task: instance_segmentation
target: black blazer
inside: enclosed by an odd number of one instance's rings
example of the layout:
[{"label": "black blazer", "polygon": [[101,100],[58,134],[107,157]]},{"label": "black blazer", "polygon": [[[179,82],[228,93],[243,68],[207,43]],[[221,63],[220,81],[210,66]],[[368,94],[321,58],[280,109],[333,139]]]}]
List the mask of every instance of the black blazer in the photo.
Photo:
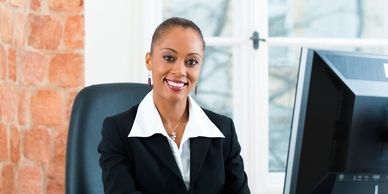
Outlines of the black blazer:
[{"label": "black blazer", "polygon": [[190,139],[190,188],[188,192],[187,190],[169,144],[165,136],[158,134],[146,138],[142,137],[133,137],[129,138],[128,135],[132,127],[137,112],[138,104],[127,111],[105,119],[102,131],[102,139],[99,145],[98,150],[100,154],[100,165],[102,169],[102,176],[105,193],[110,194],[133,194],[131,193],[156,194],[245,194],[250,193],[247,182],[247,177],[244,171],[243,161],[240,155],[240,146],[236,134],[233,122],[231,119],[204,109],[205,112],[210,119],[222,132],[225,138],[213,138],[199,137]]}]

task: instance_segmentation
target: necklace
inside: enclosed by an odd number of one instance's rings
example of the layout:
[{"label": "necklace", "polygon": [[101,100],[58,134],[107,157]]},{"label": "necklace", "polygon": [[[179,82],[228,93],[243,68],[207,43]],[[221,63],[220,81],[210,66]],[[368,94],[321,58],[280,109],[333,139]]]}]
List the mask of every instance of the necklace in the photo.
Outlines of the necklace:
[{"label": "necklace", "polygon": [[165,124],[171,131],[169,135],[169,136],[174,142],[176,139],[176,130],[179,125],[182,121],[185,115],[185,112],[177,123],[174,128],[171,128],[167,123],[166,121]]}]

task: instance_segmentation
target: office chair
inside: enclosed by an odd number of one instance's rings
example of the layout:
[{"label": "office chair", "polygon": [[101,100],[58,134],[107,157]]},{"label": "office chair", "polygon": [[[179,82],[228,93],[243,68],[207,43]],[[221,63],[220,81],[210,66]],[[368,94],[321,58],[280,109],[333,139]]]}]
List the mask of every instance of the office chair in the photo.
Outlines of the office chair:
[{"label": "office chair", "polygon": [[150,90],[146,84],[132,83],[114,83],[110,84],[103,84],[90,86],[82,89],[76,97],[73,106],[71,114],[70,123],[67,141],[66,167],[65,180],[65,194],[104,194],[102,179],[102,173],[99,164],[99,154],[96,150],[101,139],[101,134],[102,124],[105,117],[113,115],[122,112],[139,103]]}]

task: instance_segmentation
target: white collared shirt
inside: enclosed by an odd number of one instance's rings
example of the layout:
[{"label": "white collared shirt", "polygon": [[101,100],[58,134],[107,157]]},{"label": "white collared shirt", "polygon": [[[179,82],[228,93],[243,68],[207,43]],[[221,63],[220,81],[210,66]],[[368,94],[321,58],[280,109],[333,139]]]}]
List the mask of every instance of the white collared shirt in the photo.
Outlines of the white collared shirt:
[{"label": "white collared shirt", "polygon": [[149,137],[155,134],[162,134],[167,138],[178,167],[180,171],[187,190],[189,190],[190,180],[190,143],[189,139],[197,137],[220,138],[225,138],[221,132],[207,116],[205,113],[193,99],[189,95],[189,119],[186,125],[179,148],[173,140],[168,135],[163,125],[160,115],[155,106],[153,99],[153,91],[150,91],[141,102],[138,107],[137,113],[131,130],[127,137]]}]

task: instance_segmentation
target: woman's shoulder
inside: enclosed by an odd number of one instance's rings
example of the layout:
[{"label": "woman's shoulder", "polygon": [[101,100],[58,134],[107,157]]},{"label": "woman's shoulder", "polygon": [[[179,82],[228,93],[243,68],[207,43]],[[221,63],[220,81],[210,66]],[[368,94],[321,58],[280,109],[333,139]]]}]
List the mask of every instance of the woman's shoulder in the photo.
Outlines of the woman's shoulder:
[{"label": "woman's shoulder", "polygon": [[234,124],[232,119],[226,116],[212,111],[201,107],[204,112],[207,116],[217,127],[224,135],[228,135],[231,131],[232,130],[234,130]]},{"label": "woman's shoulder", "polygon": [[215,120],[226,121],[230,120],[230,118],[226,116],[212,111],[204,108],[202,107],[201,107],[202,109],[205,113],[212,121]]}]

